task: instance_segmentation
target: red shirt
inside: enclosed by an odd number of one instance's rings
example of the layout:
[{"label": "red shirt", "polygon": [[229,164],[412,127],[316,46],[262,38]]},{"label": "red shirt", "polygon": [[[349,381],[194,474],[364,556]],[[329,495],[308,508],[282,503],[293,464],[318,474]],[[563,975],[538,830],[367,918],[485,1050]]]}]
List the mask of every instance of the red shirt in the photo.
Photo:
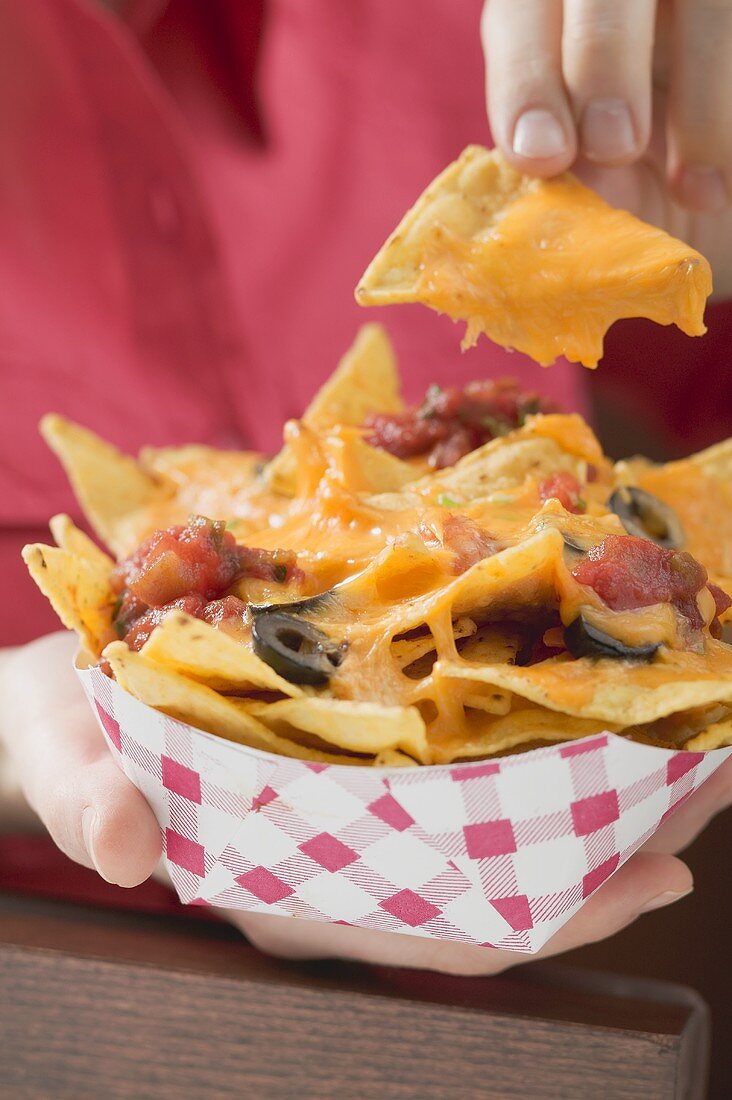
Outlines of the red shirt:
[{"label": "red shirt", "polygon": [[[353,302],[353,287],[375,250],[427,182],[470,141],[488,142],[478,21],[482,0],[370,0],[355,5],[337,0],[159,0],[130,3],[122,20],[91,0],[26,0],[0,8],[0,373],[3,425],[0,435],[0,574],[3,578],[0,642],[22,641],[56,625],[55,618],[26,576],[18,553],[24,541],[46,537],[47,516],[64,509],[77,514],[62,472],[37,435],[36,422],[49,409],[77,419],[126,449],[191,441],[275,450],[283,420],[300,412],[369,315],[386,323],[397,347],[409,396],[416,398],[430,381],[456,382],[509,372],[572,408],[582,399],[582,369],[561,363],[547,371],[485,342],[463,357],[452,322],[415,306],[365,312]],[[728,310],[711,340],[689,341],[679,334],[626,323],[612,333],[603,371],[618,380],[625,359],[641,370],[657,362],[649,405],[668,420],[705,394],[716,436],[729,429],[730,392],[700,390],[698,378],[723,363],[720,346],[729,349],[732,331]],[[678,359],[684,402],[674,404],[666,365],[670,354]],[[692,344],[694,373],[682,361]],[[670,350],[655,356],[654,339]]]}]

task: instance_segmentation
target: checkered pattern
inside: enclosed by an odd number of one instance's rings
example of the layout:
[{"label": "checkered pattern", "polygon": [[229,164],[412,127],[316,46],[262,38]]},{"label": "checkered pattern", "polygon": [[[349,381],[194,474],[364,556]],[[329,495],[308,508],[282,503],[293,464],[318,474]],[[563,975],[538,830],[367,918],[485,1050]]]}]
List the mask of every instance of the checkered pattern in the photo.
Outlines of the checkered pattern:
[{"label": "checkered pattern", "polygon": [[277,757],[217,738],[162,715],[123,692],[117,684],[95,669],[79,673],[110,747],[121,767],[149,801],[163,830],[168,868],[182,901],[321,920],[531,953],[538,950],[731,752],[730,748],[702,754],[667,751],[604,734],[493,761],[433,768],[371,769],[317,764]]}]

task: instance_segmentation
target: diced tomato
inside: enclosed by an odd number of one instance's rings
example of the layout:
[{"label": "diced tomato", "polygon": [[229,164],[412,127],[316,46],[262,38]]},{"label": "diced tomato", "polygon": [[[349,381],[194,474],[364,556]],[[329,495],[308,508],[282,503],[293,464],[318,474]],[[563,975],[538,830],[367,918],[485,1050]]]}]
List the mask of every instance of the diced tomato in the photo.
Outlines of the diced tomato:
[{"label": "diced tomato", "polygon": [[453,569],[456,574],[461,574],[481,560],[496,553],[500,547],[498,542],[492,536],[469,517],[457,513],[447,515],[443,523],[434,525],[423,521],[420,525],[420,533],[426,545],[433,548],[444,548],[453,554]]},{"label": "diced tomato", "polygon": [[206,604],[200,596],[188,596],[171,602],[161,607],[148,608],[135,620],[131,623],[122,636],[129,648],[136,651],[142,648],[152,632],[162,621],[171,610],[178,609],[200,619]]},{"label": "diced tomato", "polygon": [[144,608],[138,616],[120,629],[120,618],[116,620],[118,632],[128,646],[134,650],[140,650],[154,630],[172,610],[178,609],[196,618],[202,619],[218,629],[234,634],[239,633],[244,626],[247,605],[238,598],[230,595],[220,599],[206,603],[200,596],[188,596],[171,602],[161,607]]},{"label": "diced tomato", "polygon": [[255,548],[239,547],[239,557],[241,576],[281,583],[293,580],[300,580],[304,579],[304,573],[297,565],[295,552],[279,550],[271,551]]},{"label": "diced tomato", "polygon": [[366,419],[365,426],[371,430],[366,440],[402,459],[427,454],[431,467],[440,468],[453,464],[470,451],[524,423],[525,417],[533,413],[556,411],[556,406],[536,394],[523,392],[514,378],[473,382],[462,388],[431,386],[422,403],[397,414],[374,414]]},{"label": "diced tomato", "polygon": [[292,551],[268,550],[239,546],[223,522],[194,517],[186,524],[155,532],[137,551],[114,568],[111,579],[113,588],[120,595],[113,617],[113,623],[118,634],[132,649],[139,649],[169,610],[176,608],[227,629],[243,622],[244,602],[225,593],[237,579],[252,578],[281,583],[304,578]]},{"label": "diced tomato", "polygon": [[461,574],[483,559],[496,553],[499,548],[498,542],[486,531],[468,517],[458,514],[449,514],[444,522],[443,535],[445,547],[453,552],[455,574]]},{"label": "diced tomato", "polygon": [[541,500],[545,502],[550,499],[556,499],[569,512],[576,514],[586,511],[586,505],[582,497],[582,488],[577,479],[568,471],[559,471],[544,479],[539,485],[539,495]]},{"label": "diced tomato", "polygon": [[483,441],[482,436],[473,429],[462,426],[458,426],[447,434],[445,438],[436,443],[429,454],[429,464],[435,469],[441,469],[453,465],[472,450],[480,446]]},{"label": "diced tomato", "polygon": [[391,414],[372,414],[367,419],[364,425],[372,431],[367,440],[370,444],[382,448],[398,458],[404,459],[427,453],[440,442],[444,441],[448,433],[446,426],[438,420],[420,418],[413,409],[403,413]]},{"label": "diced tomato", "polygon": [[640,608],[659,603],[669,603],[687,618],[692,627],[699,629],[703,624],[696,597],[707,584],[707,573],[703,566],[688,553],[664,549],[652,541],[628,535],[608,535],[600,544],[589,551],[586,558],[571,571],[578,582],[592,588],[608,607],[616,611]]},{"label": "diced tomato", "polygon": [[716,617],[721,617],[732,605],[732,598],[717,585],[711,583],[707,586],[715,601],[716,611]]},{"label": "diced tomato", "polygon": [[205,606],[200,617],[211,625],[228,633],[238,633],[244,625],[246,616],[247,606],[242,600],[232,595],[228,595],[222,599],[210,602]]},{"label": "diced tomato", "polygon": [[226,531],[224,523],[196,517],[184,526],[177,526],[155,532],[134,554],[116,567],[112,575],[112,582],[117,591],[125,590],[152,607],[160,607],[184,596],[196,594],[210,600],[222,594],[242,571],[240,550],[231,532]]},{"label": "diced tomato", "polygon": [[723,628],[719,618],[732,606],[732,598],[717,585],[710,583],[708,588],[715,602],[715,615],[710,627],[710,632],[714,638],[721,638],[723,633]]}]

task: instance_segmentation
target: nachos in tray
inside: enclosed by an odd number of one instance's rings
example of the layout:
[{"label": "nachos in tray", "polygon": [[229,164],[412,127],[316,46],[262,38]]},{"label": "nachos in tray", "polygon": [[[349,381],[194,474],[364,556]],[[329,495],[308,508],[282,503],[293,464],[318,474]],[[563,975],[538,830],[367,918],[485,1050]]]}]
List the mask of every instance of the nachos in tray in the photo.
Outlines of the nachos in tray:
[{"label": "nachos in tray", "polygon": [[[613,465],[582,418],[565,414],[510,380],[479,381],[462,388],[434,385],[417,405],[403,403],[394,354],[383,328],[366,324],[334,374],[300,419],[286,424],[283,448],[275,458],[196,446],[145,451],[130,459],[80,426],[50,415],[41,430],[62,462],[90,525],[114,558],[61,515],[50,522],[57,547],[30,545],[23,553],[32,575],[67,627],[78,631],[85,661],[96,662],[130,694],[177,719],[257,749],[308,760],[364,766],[434,765],[512,753],[607,730],[647,744],[703,751],[732,743],[732,648],[721,638],[732,604],[731,506],[732,440],[682,462],[659,467],[639,458]],[[677,275],[660,274],[666,320],[683,299],[687,329],[702,331],[699,264],[671,241]],[[408,267],[402,254],[398,264],[374,262],[367,285],[393,285]],[[664,244],[653,229],[653,263]],[[451,314],[461,316],[459,292]],[[447,264],[454,282],[454,254]]]}]

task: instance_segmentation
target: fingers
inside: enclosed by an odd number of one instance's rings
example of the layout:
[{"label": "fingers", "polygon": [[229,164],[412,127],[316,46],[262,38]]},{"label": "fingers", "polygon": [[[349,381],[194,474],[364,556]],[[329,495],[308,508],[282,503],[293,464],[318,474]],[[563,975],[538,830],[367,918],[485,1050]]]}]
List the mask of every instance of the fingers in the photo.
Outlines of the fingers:
[{"label": "fingers", "polygon": [[671,855],[644,852],[635,855],[614,874],[586,903],[570,921],[557,932],[540,954],[544,957],[562,953],[583,945],[610,937],[631,923],[643,913],[673,903],[688,894],[693,888],[693,876],[686,865]]},{"label": "fingers", "polygon": [[600,164],[615,165],[631,163],[642,154],[648,143],[651,126],[652,63],[656,0],[546,0],[529,0],[518,5],[514,0],[489,0],[483,11],[482,32],[486,60],[488,112],[494,138],[508,160],[521,170],[546,177],[570,166],[578,151]]},{"label": "fingers", "polygon": [[564,78],[571,97],[573,114],[578,123],[580,151],[589,159],[607,165],[629,164],[640,156],[648,144],[651,126],[652,62],[656,5],[655,0],[565,0],[563,39]]},{"label": "fingers", "polygon": [[732,804],[732,759],[729,759],[681,806],[672,815],[650,839],[644,846],[643,851],[674,853],[681,851],[692,843],[714,817]]},{"label": "fingers", "polygon": [[95,868],[106,880],[122,886],[135,886],[150,876],[162,852],[159,825],[145,799],[117,767],[107,748],[71,667],[76,641],[65,634],[53,634],[17,651],[7,667],[2,700],[2,727],[4,740],[26,797],[58,845],[73,860]]},{"label": "fingers", "polygon": [[669,177],[677,199],[689,208],[713,213],[722,210],[729,200],[732,188],[732,0],[680,0],[675,4],[672,30],[668,130],[669,156]]},{"label": "fingers", "polygon": [[484,7],[481,30],[486,62],[486,85],[488,112],[494,139],[508,161],[521,171],[541,176],[551,176],[569,167],[577,152],[575,127],[563,81],[561,56],[562,0],[488,0]]},{"label": "fingers", "polygon": [[[536,957],[503,951],[375,931],[234,911],[229,911],[227,915],[261,951],[291,959],[305,959],[337,957],[380,965],[427,969],[464,976],[496,974]],[[634,856],[614,875],[552,939],[538,955],[546,957],[608,937],[628,925],[644,912],[670,904],[689,893],[693,886],[692,874],[682,862],[669,855],[643,852]]]},{"label": "fingers", "polygon": [[239,911],[227,911],[228,918],[243,931],[249,942],[265,953],[293,960],[336,958],[376,965],[415,969],[424,969],[462,976],[473,976],[494,974],[528,959],[515,953],[463,945],[452,942],[310,921],[293,921],[289,918],[246,913]]}]

